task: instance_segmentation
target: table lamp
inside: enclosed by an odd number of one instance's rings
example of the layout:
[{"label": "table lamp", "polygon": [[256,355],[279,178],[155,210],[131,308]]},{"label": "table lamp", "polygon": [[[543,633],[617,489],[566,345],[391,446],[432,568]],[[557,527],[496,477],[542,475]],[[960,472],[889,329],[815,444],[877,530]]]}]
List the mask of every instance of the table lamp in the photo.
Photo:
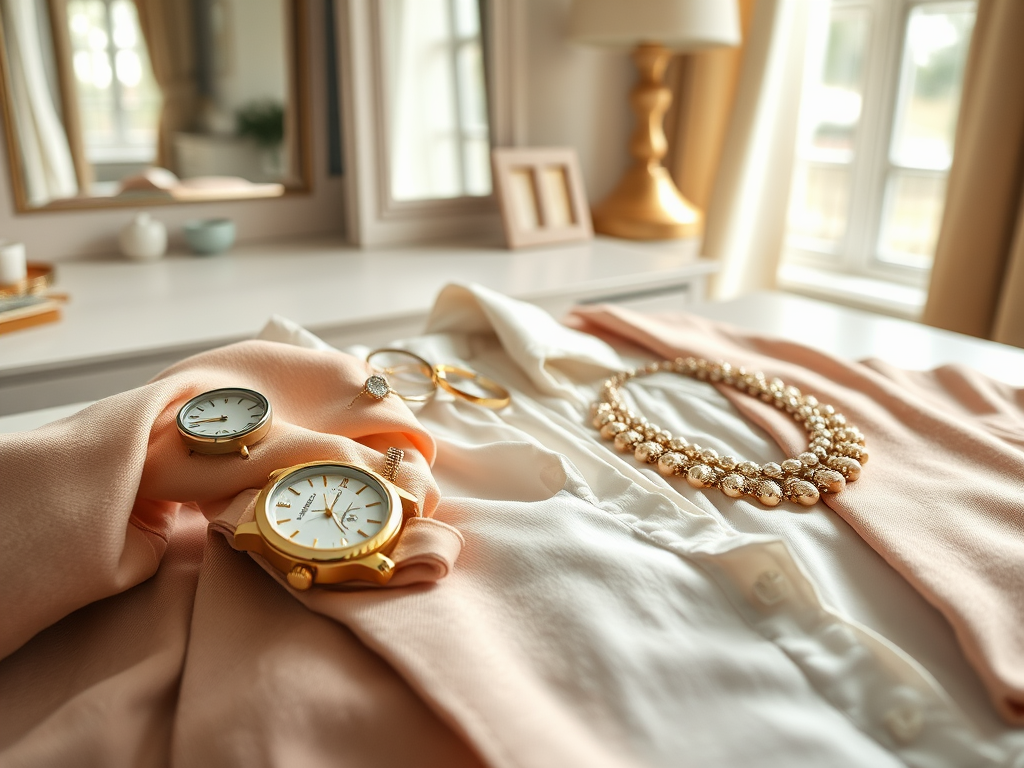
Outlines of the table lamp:
[{"label": "table lamp", "polygon": [[633,162],[611,194],[592,210],[595,232],[636,240],[672,239],[699,235],[702,229],[703,214],[682,196],[661,161],[668,149],[663,127],[663,117],[671,101],[671,91],[661,82],[672,51],[691,51],[712,47],[737,45],[740,41],[739,15],[735,0],[573,0],[569,18],[569,37],[578,43],[601,46],[634,47],[633,58],[641,77],[629,96],[636,119],[636,125],[629,144]]}]

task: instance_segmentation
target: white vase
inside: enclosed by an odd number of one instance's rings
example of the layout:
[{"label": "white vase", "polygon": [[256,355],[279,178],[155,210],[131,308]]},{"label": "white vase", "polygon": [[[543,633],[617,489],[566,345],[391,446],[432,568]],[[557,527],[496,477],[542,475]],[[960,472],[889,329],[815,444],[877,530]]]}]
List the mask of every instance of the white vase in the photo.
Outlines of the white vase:
[{"label": "white vase", "polygon": [[163,223],[154,219],[147,212],[141,212],[136,215],[132,222],[125,226],[120,233],[119,238],[120,249],[123,255],[129,258],[140,261],[153,261],[163,256],[167,248],[167,229]]}]

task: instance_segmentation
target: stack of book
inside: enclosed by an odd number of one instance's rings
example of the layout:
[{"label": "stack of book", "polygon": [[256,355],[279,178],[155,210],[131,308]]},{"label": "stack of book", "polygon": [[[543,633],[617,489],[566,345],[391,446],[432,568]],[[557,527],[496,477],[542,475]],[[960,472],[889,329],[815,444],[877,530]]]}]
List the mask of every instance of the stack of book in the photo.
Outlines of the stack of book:
[{"label": "stack of book", "polygon": [[61,316],[60,308],[62,304],[59,300],[45,296],[28,294],[13,296],[0,296],[0,334],[6,333],[37,325],[59,320]]}]

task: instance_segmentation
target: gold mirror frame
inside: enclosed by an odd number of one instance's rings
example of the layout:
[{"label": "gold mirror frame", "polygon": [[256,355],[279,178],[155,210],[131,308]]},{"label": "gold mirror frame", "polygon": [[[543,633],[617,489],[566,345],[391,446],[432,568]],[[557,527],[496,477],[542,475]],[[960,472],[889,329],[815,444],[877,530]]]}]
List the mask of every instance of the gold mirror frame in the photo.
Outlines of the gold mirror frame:
[{"label": "gold mirror frame", "polygon": [[[84,196],[54,200],[42,205],[30,206],[25,186],[25,171],[15,125],[9,87],[10,70],[4,23],[0,16],[0,89],[9,174],[16,213],[51,213],[56,211],[154,207],[212,201],[256,200],[256,196],[213,194],[209,197],[184,200],[155,195],[151,198],[134,196],[118,197],[90,197]],[[309,85],[310,51],[308,42],[309,0],[287,0],[291,5],[293,21],[288,42],[291,67],[289,82],[294,96],[295,146],[287,149],[294,154],[301,182],[284,188],[282,194],[271,197],[259,196],[261,200],[308,194],[313,191],[312,134]],[[69,85],[71,76],[70,63],[57,59],[57,74],[64,118],[77,112],[66,107],[70,97]],[[47,0],[54,36],[61,34],[52,23],[59,0]],[[80,141],[81,135],[76,126],[74,136],[66,123],[61,120],[70,142]],[[73,154],[77,174],[81,173],[81,153]],[[55,49],[62,46],[54,39]]]}]

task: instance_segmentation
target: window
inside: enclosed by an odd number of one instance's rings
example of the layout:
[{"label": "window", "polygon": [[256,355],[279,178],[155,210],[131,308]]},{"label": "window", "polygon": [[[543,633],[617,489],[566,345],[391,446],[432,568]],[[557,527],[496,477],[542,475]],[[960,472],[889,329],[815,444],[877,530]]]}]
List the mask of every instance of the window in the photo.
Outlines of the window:
[{"label": "window", "polygon": [[398,201],[467,196],[491,195],[490,145],[480,0],[393,0],[382,7],[387,21],[384,27],[385,65],[388,77],[391,167],[391,195]]},{"label": "window", "polygon": [[134,3],[130,0],[67,0],[67,11],[74,75],[76,81],[86,158],[94,164],[136,162],[149,163],[155,159],[158,120],[161,101],[159,89],[154,80]]},{"label": "window", "polygon": [[963,77],[975,13],[974,0],[833,0],[823,30],[811,31],[781,276],[783,283],[812,281],[811,275],[829,274],[860,278],[863,285],[894,284],[921,288],[926,284],[941,221]]}]

